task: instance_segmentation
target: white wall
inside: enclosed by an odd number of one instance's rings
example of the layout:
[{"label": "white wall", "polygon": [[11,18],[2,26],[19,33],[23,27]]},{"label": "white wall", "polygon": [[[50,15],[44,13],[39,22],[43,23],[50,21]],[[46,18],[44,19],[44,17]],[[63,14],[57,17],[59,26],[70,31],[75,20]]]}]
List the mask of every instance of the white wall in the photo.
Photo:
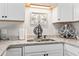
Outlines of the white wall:
[{"label": "white wall", "polygon": [[[32,12],[43,13],[47,13],[48,17],[47,15],[47,20],[48,22],[46,27],[43,27],[43,36],[44,34],[49,35],[56,35],[56,33],[57,35],[56,30],[52,23],[54,20],[55,18],[56,20],[57,15],[57,11],[55,11],[56,9],[52,11],[50,10],[40,9],[30,8],[26,8],[25,19],[25,23],[26,25],[25,26],[26,30],[25,28],[26,32],[25,36],[28,35],[34,35],[33,31],[34,27],[32,26],[30,26],[30,17]],[[55,16],[55,14],[56,14],[56,15]]]}]

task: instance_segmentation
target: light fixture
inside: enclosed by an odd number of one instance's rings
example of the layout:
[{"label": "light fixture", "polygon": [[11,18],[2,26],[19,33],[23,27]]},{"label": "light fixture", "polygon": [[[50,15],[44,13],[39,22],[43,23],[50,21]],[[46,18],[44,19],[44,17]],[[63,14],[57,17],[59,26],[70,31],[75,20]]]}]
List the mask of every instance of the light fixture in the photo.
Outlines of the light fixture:
[{"label": "light fixture", "polygon": [[25,7],[31,7],[31,3],[25,3],[25,5],[24,3]]},{"label": "light fixture", "polygon": [[54,7],[55,6],[49,6],[37,4],[27,3],[25,3],[25,7],[33,8],[44,9],[52,10]]}]

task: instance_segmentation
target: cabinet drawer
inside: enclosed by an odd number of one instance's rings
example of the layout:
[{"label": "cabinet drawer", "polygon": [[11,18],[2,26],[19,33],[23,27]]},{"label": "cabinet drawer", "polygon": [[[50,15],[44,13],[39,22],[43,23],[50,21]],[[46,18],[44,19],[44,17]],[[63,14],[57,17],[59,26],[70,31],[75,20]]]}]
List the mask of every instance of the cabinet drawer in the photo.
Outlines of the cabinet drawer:
[{"label": "cabinet drawer", "polygon": [[25,53],[24,56],[44,56],[45,53],[43,52],[32,52],[34,53],[30,52],[32,53]]},{"label": "cabinet drawer", "polygon": [[44,51],[44,46],[42,45],[37,45],[33,46],[25,46],[24,49],[24,53],[33,52]]},{"label": "cabinet drawer", "polygon": [[7,50],[6,55],[7,56],[21,56],[22,55],[21,52],[21,48],[11,48]]},{"label": "cabinet drawer", "polygon": [[11,48],[6,51],[13,52],[21,51],[21,48]]},{"label": "cabinet drawer", "polygon": [[[45,51],[50,51],[51,50],[53,51],[53,50],[56,50],[57,51],[57,50],[61,50],[62,51],[63,50],[63,45],[62,44],[49,44],[49,45],[45,45],[44,48]],[[56,50],[56,49],[58,49]]]}]

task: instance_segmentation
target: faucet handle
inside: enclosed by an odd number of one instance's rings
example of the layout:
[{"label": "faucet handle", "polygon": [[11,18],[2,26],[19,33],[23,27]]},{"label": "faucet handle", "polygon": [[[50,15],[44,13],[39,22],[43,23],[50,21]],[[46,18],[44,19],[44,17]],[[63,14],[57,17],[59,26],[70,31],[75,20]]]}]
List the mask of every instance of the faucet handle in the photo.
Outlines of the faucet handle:
[{"label": "faucet handle", "polygon": [[48,35],[44,35],[44,38],[48,37],[46,36]]}]

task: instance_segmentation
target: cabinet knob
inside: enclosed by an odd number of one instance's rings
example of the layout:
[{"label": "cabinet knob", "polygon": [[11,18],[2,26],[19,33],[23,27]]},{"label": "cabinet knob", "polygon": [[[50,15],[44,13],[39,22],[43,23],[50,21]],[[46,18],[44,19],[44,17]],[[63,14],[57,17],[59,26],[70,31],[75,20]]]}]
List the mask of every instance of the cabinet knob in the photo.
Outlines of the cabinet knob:
[{"label": "cabinet knob", "polygon": [[60,18],[58,18],[58,21],[60,21]]},{"label": "cabinet knob", "polygon": [[7,18],[7,16],[4,17]]},{"label": "cabinet knob", "polygon": [[48,56],[48,54],[44,54],[44,56]]},{"label": "cabinet knob", "polygon": [[1,17],[4,18],[4,16]]}]

